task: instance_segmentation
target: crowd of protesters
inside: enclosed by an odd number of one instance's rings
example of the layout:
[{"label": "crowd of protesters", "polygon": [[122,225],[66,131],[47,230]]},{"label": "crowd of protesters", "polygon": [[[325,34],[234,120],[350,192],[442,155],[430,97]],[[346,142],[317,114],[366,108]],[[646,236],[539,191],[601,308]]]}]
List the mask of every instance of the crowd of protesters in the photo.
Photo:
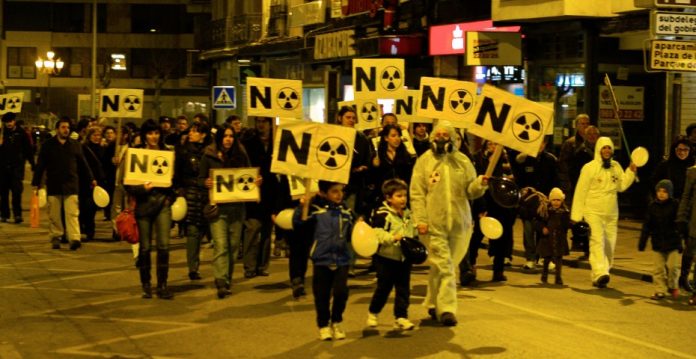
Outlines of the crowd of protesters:
[{"label": "crowd of protesters", "polygon": [[[347,234],[319,232],[325,221],[364,221],[384,230],[381,244],[397,246],[405,234],[393,232],[386,222],[410,226],[409,236],[420,236],[430,249],[430,273],[427,299],[430,316],[447,326],[456,325],[456,282],[467,287],[477,282],[477,259],[485,237],[478,219],[492,216],[502,224],[502,236],[486,243],[493,264],[492,282],[506,282],[505,268],[512,264],[513,226],[518,215],[522,221],[525,262],[521,269],[532,274],[541,265],[541,282],[547,283],[549,271],[555,271],[555,284],[562,285],[562,257],[572,249],[584,252],[579,260],[590,260],[592,285],[603,289],[609,284],[618,217],[617,193],[631,187],[637,169],[632,162],[625,170],[614,159],[614,144],[594,127],[586,114],[575,118],[575,134],[561,145],[558,159],[549,148],[549,137],[543,140],[536,158],[505,148],[492,171],[492,178],[503,178],[519,187],[520,199],[516,207],[499,204],[489,189],[489,178],[483,176],[499,143],[470,138],[444,121],[437,124],[400,124],[395,114],[384,114],[381,129],[356,133],[348,185],[321,183],[318,198],[291,199],[286,176],[271,173],[274,119],[254,116],[248,129],[238,116],[230,116],[222,126],[211,123],[205,115],[169,117],[145,121],[139,128],[130,122],[118,129],[89,119],[74,123],[62,117],[55,125],[55,136],[45,141],[36,157],[29,136],[17,125],[13,114],[5,114],[0,139],[0,164],[5,175],[0,180],[0,222],[22,223],[21,193],[25,162],[31,165],[33,189],[47,188],[51,247],[58,250],[64,242],[74,251],[95,238],[95,217],[112,221],[121,210],[134,205],[141,243],[133,248],[144,298],[152,298],[151,269],[152,238],[156,254],[156,295],[164,300],[174,298],[168,284],[170,236],[175,225],[186,242],[188,276],[191,281],[201,280],[200,259],[202,244],[209,240],[213,247],[213,278],[219,299],[230,296],[234,262],[241,259],[245,278],[268,275],[270,257],[285,252],[289,258],[289,274],[293,297],[303,297],[309,259],[314,261],[314,289],[321,339],[346,337],[339,325],[348,290],[341,282],[354,275],[355,254]],[[655,190],[637,246],[643,251],[650,239],[654,252],[655,300],[679,295],[679,289],[695,291],[689,278],[696,249],[696,125],[690,125],[686,135],[673,141],[668,157],[658,164],[651,179]],[[122,164],[127,147],[175,151],[173,186],[157,189],[150,184],[123,186]],[[260,202],[211,205],[207,194],[212,185],[210,168],[259,167]],[[408,294],[404,290],[405,278],[394,271],[410,271],[410,266],[397,266],[406,259],[393,250],[383,259],[381,248],[373,261],[381,286],[368,316],[368,326],[375,324],[391,287],[397,285],[397,325],[406,330],[413,327],[407,319]],[[312,203],[308,218],[295,217],[295,230],[284,230],[274,224],[279,211]],[[188,210],[184,219],[172,224],[170,207],[178,195],[186,198]],[[345,107],[338,112],[336,124],[356,128],[357,116],[355,110]],[[92,188],[102,186],[113,198],[107,208],[99,209],[92,198]],[[335,314],[330,314],[328,286],[333,289]],[[572,246],[567,245],[567,234],[572,227]],[[109,239],[119,239],[115,229]],[[407,188],[403,204],[399,198]]]}]

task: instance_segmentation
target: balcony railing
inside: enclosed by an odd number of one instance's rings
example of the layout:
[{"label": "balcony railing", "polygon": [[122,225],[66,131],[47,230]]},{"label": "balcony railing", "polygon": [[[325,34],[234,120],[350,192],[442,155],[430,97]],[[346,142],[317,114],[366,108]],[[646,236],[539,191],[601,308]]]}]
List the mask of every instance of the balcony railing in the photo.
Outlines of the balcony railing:
[{"label": "balcony railing", "polygon": [[262,18],[261,14],[245,14],[212,21],[204,27],[196,40],[198,49],[207,50],[238,46],[254,42],[260,39],[262,32],[262,28],[261,24]]}]

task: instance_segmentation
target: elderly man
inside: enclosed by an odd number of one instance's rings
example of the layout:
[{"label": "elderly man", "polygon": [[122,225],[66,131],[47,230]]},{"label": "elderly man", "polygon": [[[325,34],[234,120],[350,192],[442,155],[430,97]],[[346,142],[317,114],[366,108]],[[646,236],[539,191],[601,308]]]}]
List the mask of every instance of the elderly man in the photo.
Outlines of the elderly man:
[{"label": "elderly man", "polygon": [[610,279],[609,272],[613,263],[613,258],[617,235],[617,226],[619,213],[617,193],[625,191],[633,182],[635,178],[636,168],[635,164],[631,163],[628,171],[624,171],[618,162],[613,160],[614,146],[610,138],[606,137],[600,137],[595,146],[595,158],[583,167],[576,187],[571,212],[571,221],[578,222],[584,219],[590,225],[590,258],[592,282],[594,286],[601,288],[606,287]]},{"label": "elderly man", "polygon": [[467,250],[473,229],[472,218],[469,200],[481,197],[487,188],[487,183],[482,176],[477,176],[475,168],[469,159],[454,147],[455,129],[447,122],[440,122],[431,134],[431,149],[418,158],[415,164],[410,188],[413,219],[419,234],[429,245],[430,272],[426,302],[429,313],[434,320],[439,319],[444,326],[454,326],[458,323],[455,316],[457,309],[457,302],[455,268],[461,261]]},{"label": "elderly man", "polygon": [[586,114],[578,114],[574,121],[574,126],[576,130],[574,135],[563,142],[559,156],[559,172],[558,172],[561,188],[567,195],[566,202],[568,203],[572,203],[572,196],[574,187],[577,180],[577,174],[573,175],[573,165],[576,154],[585,140],[586,136],[586,130],[590,124],[590,117]]}]

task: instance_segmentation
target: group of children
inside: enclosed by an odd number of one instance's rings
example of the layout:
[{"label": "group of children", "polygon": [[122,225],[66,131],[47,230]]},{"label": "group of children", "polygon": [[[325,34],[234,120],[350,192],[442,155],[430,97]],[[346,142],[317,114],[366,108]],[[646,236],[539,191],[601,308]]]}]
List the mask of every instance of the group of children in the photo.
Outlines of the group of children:
[{"label": "group of children", "polygon": [[[347,336],[341,324],[348,296],[347,278],[351,254],[349,241],[355,217],[343,201],[343,184],[324,181],[319,182],[320,195],[312,199],[309,214],[303,220],[301,207],[296,209],[294,220],[298,225],[309,221],[314,227],[314,242],[310,256],[314,264],[313,290],[320,340],[343,339]],[[408,207],[408,185],[400,179],[391,179],[384,182],[381,187],[384,201],[369,220],[375,231],[379,247],[373,259],[377,274],[377,286],[370,302],[366,323],[370,327],[378,327],[378,316],[384,307],[392,290],[396,290],[394,303],[395,329],[410,330],[415,326],[408,318],[411,264],[403,255],[400,246],[401,239],[417,237]],[[639,251],[645,250],[648,239],[652,237],[652,248],[655,252],[653,274],[655,289],[652,299],[659,300],[670,294],[675,298],[679,296],[680,253],[682,249],[681,238],[674,225],[678,203],[671,195],[673,187],[669,180],[662,180],[657,185],[655,199],[649,207],[639,242]],[[570,212],[564,202],[566,195],[558,188],[553,188],[539,206],[534,222],[539,238],[536,251],[538,256],[543,259],[541,282],[547,284],[550,262],[555,264],[555,285],[562,285],[562,256],[569,254],[567,232],[571,225]]]}]

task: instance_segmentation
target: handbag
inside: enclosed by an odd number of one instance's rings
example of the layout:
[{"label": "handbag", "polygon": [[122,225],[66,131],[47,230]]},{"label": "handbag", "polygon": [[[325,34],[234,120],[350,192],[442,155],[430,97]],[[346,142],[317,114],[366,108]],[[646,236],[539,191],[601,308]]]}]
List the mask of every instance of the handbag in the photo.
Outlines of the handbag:
[{"label": "handbag", "polygon": [[135,202],[132,198],[129,201],[129,206],[125,209],[119,213],[115,220],[116,228],[119,235],[121,239],[131,244],[135,244],[139,243],[139,232],[137,223],[134,212]]},{"label": "handbag", "polygon": [[30,208],[30,227],[33,228],[39,228],[40,216],[39,200],[38,193],[34,192],[31,197]]}]

